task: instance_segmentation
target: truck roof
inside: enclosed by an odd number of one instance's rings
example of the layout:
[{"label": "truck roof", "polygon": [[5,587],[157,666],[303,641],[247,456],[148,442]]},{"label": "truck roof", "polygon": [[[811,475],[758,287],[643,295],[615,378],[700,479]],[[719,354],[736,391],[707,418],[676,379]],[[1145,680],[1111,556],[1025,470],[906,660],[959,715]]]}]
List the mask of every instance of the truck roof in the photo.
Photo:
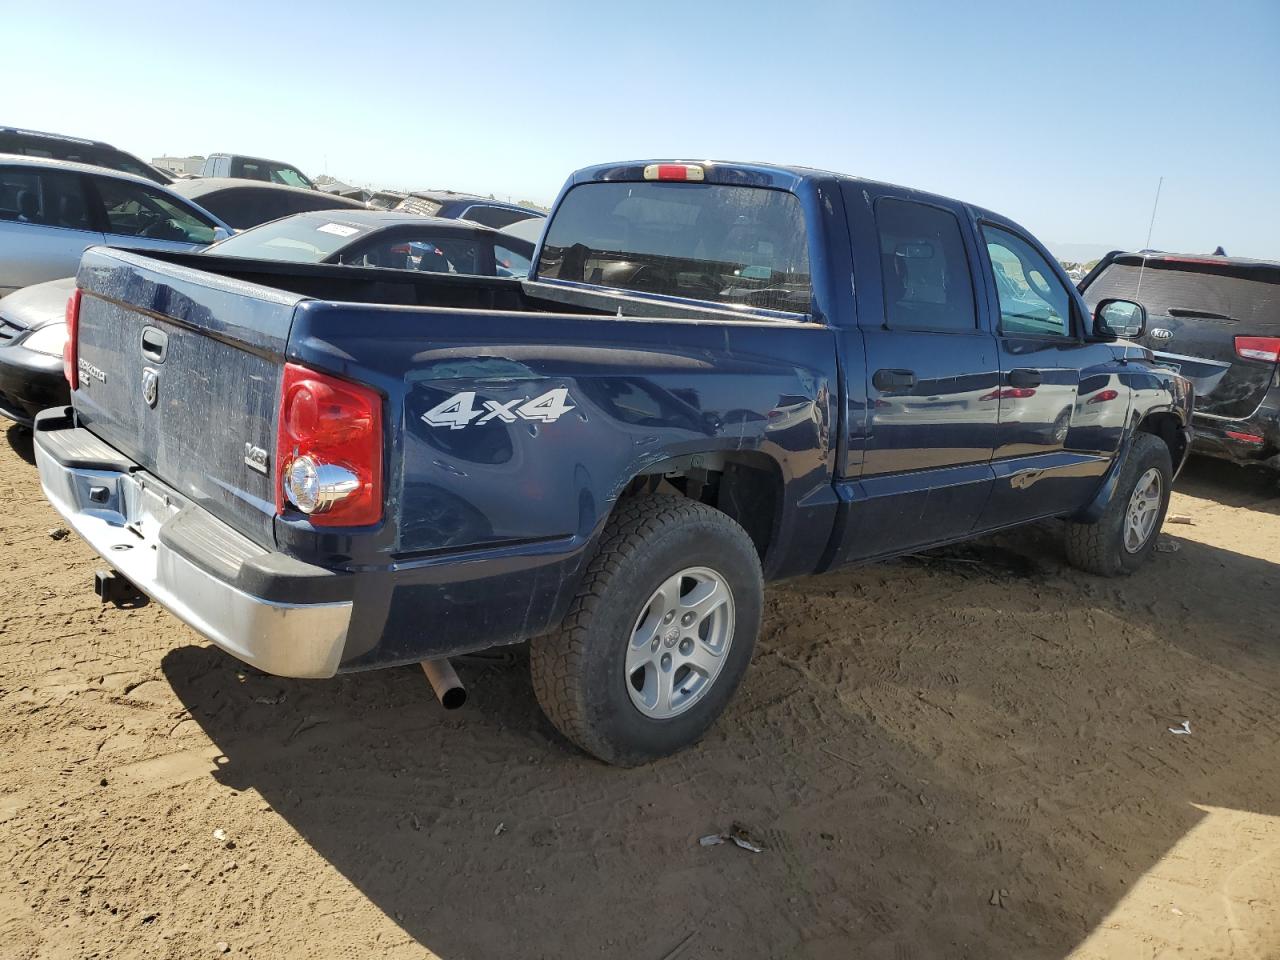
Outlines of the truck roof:
[{"label": "truck roof", "polygon": [[571,183],[580,183],[618,179],[639,179],[645,167],[654,164],[690,164],[702,167],[706,174],[704,182],[729,185],[757,186],[793,191],[805,182],[838,181],[891,187],[912,194],[916,199],[963,203],[982,216],[999,222],[1012,223],[1007,217],[960,199],[900,185],[823,169],[797,165],[752,162],[656,158],[644,160],[599,164],[580,169],[571,176]]}]

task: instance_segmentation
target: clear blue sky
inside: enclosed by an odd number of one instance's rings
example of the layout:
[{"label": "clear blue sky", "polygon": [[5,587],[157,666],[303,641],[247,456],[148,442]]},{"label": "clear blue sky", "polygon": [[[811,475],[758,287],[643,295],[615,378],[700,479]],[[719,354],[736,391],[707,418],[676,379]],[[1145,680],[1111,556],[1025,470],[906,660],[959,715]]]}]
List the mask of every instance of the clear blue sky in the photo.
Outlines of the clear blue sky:
[{"label": "clear blue sky", "polygon": [[1152,246],[1280,258],[1280,2],[1030,2],[792,3],[531,2],[202,3],[0,2],[5,28],[0,122],[103,139],[143,156],[230,151],[264,155],[361,184],[450,188],[549,201],[572,168],[606,160],[663,157],[746,159],[802,163],[929,189],[991,207],[1020,221],[1048,243],[1136,247],[1145,241],[1157,177],[1166,177]]}]

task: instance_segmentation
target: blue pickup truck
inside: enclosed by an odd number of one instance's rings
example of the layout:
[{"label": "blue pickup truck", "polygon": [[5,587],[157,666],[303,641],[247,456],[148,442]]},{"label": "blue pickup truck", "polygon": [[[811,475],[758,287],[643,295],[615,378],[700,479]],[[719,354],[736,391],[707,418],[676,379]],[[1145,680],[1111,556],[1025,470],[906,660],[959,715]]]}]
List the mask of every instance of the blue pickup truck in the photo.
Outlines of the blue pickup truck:
[{"label": "blue pickup truck", "polygon": [[1057,264],[1022,227],[997,214],[935,195],[815,170],[727,163],[632,162],[579,170],[562,190],[526,281],[91,248],[67,308],[72,406],[42,412],[34,426],[39,471],[49,501],[115,570],[104,576],[150,596],[230,653],[268,672],[302,678],[426,661],[529,639],[533,686],[548,717],[572,742],[607,762],[637,764],[696,742],[723,709],[746,671],[761,619],[763,583],[929,548],[1043,518],[1064,518],[1067,558],[1097,575],[1127,574],[1149,557],[1190,442],[1190,384],[1127,340],[1142,334],[1144,311],[1129,300],[1102,300],[1092,316]]}]

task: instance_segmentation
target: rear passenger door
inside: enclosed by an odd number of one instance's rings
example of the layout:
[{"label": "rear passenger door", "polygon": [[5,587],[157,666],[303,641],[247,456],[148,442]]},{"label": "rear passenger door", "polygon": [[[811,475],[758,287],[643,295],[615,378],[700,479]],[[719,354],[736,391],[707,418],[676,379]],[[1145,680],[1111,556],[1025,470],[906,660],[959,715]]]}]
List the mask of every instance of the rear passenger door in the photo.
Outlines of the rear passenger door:
[{"label": "rear passenger door", "polygon": [[75,275],[83,251],[89,246],[104,242],[103,234],[95,230],[86,202],[83,177],[76,173],[17,164],[0,167],[0,296],[27,285]]},{"label": "rear passenger door", "polygon": [[1118,447],[1129,402],[1129,389],[1119,375],[1121,369],[1109,344],[1085,341],[1082,302],[1039,246],[1007,225],[981,222],[985,268],[998,312],[997,337],[1002,375],[998,391],[999,429],[993,461],[994,489],[979,526],[984,529],[1074,511],[1085,504]]},{"label": "rear passenger door", "polygon": [[866,356],[865,437],[861,472],[841,561],[869,558],[964,536],[974,525],[990,492],[992,458],[998,422],[998,403],[994,402],[999,376],[996,344],[986,321],[985,298],[978,297],[973,280],[978,253],[970,225],[958,206],[887,188],[878,191],[863,183],[843,187],[855,257],[857,313]]}]

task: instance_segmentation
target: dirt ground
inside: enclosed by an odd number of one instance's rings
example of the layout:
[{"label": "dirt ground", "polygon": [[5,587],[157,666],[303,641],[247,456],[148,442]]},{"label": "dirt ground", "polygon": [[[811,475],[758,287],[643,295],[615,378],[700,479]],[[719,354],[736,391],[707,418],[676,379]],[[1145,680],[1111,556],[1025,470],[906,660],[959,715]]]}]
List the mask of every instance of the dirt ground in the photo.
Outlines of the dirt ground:
[{"label": "dirt ground", "polygon": [[[730,712],[700,747],[640,770],[611,770],[569,748],[539,715],[522,650],[459,666],[473,697],[464,711],[446,715],[414,668],[307,683],[249,674],[154,605],[131,611],[100,607],[90,587],[97,560],[78,538],[51,539],[57,518],[42,498],[24,433],[0,431],[0,565],[7,571],[0,620],[0,954],[7,958],[155,957],[498,958],[1055,958],[1280,958],[1280,488],[1222,464],[1196,462],[1181,481],[1171,509],[1195,523],[1166,526],[1165,552],[1133,579],[1106,582],[1068,569],[1052,524],[946,553],[773,586],[755,662]],[[697,842],[738,822],[764,846],[763,853]],[[1190,736],[1169,732],[1188,719]]]}]

